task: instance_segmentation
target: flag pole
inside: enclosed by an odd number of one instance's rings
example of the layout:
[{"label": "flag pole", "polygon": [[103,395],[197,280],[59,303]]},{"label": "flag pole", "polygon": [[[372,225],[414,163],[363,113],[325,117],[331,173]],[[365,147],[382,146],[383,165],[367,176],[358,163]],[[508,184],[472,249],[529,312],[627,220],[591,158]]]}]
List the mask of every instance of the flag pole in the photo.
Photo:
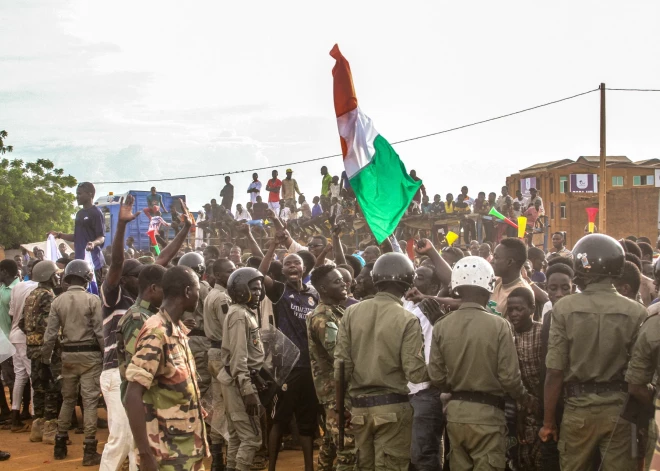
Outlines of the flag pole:
[{"label": "flag pole", "polygon": [[601,82],[600,87],[600,170],[599,168],[600,179],[598,191],[599,193],[599,229],[601,233],[607,233],[607,228],[606,208],[607,202],[607,186],[608,188],[606,161],[606,105],[605,84]]}]

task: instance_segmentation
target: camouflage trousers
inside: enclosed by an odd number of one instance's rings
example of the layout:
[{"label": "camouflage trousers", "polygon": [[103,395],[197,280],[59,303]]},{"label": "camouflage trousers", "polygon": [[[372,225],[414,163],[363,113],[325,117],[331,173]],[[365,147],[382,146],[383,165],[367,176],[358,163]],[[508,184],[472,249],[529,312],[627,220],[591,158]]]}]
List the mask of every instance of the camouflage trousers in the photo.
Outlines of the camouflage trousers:
[{"label": "camouflage trousers", "polygon": [[[33,398],[34,418],[43,418],[46,420],[52,420],[57,419],[58,413],[58,405],[61,401],[61,381],[62,365],[60,356],[53,355],[50,366],[43,364],[40,359],[31,359],[31,381],[33,392]],[[48,378],[48,369],[50,369],[52,378]]]},{"label": "camouflage trousers", "polygon": [[165,462],[161,461],[159,464],[159,471],[204,471],[203,457],[196,457],[185,460],[178,460],[174,463],[170,462]]},{"label": "camouflage trousers", "polygon": [[188,344],[194,357],[196,370],[198,375],[197,380],[201,399],[205,396],[209,390],[211,385],[211,375],[208,369],[208,353],[211,347],[210,340],[206,337],[194,335],[189,337]]},{"label": "camouflage trousers", "polygon": [[[350,426],[345,429],[344,438],[344,447],[343,451],[338,451],[339,437],[339,430],[336,410],[334,401],[324,405],[325,417],[325,423],[323,444],[319,452],[318,463],[318,471],[331,471],[335,469],[338,471],[351,471],[355,469],[356,461],[355,439],[351,432]],[[333,465],[335,455],[337,459],[336,468]]]},{"label": "camouflage trousers", "polygon": [[97,410],[99,398],[101,393],[100,384],[100,376],[102,372],[102,357],[100,352],[78,352],[72,353],[64,352],[62,360],[62,391],[63,401],[58,420],[58,432],[65,433],[70,429],[72,416],[77,403],[79,390],[82,397],[84,416],[84,432],[86,438],[94,438],[97,430]]}]

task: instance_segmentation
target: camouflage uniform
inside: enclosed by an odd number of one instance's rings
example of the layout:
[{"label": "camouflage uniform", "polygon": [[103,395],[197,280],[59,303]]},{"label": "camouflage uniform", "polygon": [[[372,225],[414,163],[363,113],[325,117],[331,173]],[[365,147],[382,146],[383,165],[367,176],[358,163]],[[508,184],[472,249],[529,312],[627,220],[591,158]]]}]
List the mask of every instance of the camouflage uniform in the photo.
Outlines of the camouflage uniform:
[{"label": "camouflage uniform", "polygon": [[200,290],[198,303],[194,313],[188,312],[184,313],[183,319],[193,318],[197,326],[188,333],[188,341],[189,347],[193,354],[198,376],[197,378],[200,392],[200,398],[204,397],[209,389],[211,384],[211,376],[208,370],[208,353],[211,346],[210,340],[206,336],[204,330],[204,317],[203,313],[205,300],[209,293],[210,289],[208,282],[200,280]]},{"label": "camouflage uniform", "polygon": [[211,289],[204,303],[204,330],[211,343],[211,347],[208,353],[208,369],[211,376],[212,406],[214,413],[211,420],[211,425],[210,436],[212,444],[224,444],[224,439],[220,432],[223,428],[223,423],[225,420],[225,414],[215,412],[224,409],[222,397],[221,385],[218,379],[218,375],[224,366],[221,360],[222,329],[224,320],[228,312],[231,299],[227,293],[226,288],[218,283]]},{"label": "camouflage uniform", "polygon": [[130,307],[118,322],[116,335],[117,347],[118,366],[121,377],[121,381],[120,392],[123,403],[127,387],[126,372],[126,368],[130,364],[135,351],[138,336],[146,320],[158,312],[158,308],[154,307],[147,301],[138,298],[133,306]]},{"label": "camouflage uniform", "polygon": [[48,365],[42,363],[41,349],[43,345],[43,338],[46,331],[48,319],[52,302],[55,298],[54,292],[41,282],[38,287],[29,294],[25,302],[23,313],[23,317],[18,326],[26,333],[27,355],[31,362],[31,382],[33,390],[33,398],[34,418],[44,418],[48,420],[56,420],[58,413],[58,404],[60,400],[61,352],[57,342],[51,358],[50,370],[52,378],[48,376]]},{"label": "camouflage uniform", "polygon": [[[335,411],[336,404],[334,370],[334,351],[340,322],[344,314],[342,306],[331,306],[320,302],[314,311],[307,318],[308,340],[312,373],[319,403],[324,407],[326,418],[326,425],[323,445],[319,453],[318,464],[319,471],[330,471],[334,469],[333,464],[334,457],[337,456],[337,471],[353,470],[356,462],[354,437],[349,433],[345,433],[344,440],[344,451],[336,452],[339,438],[337,415]],[[327,442],[325,438],[331,438]]]},{"label": "camouflage uniform", "polygon": [[126,379],[130,382],[137,382],[146,388],[143,399],[145,409],[146,429],[150,446],[162,470],[183,471],[203,469],[202,459],[208,455],[205,425],[203,420],[199,389],[197,384],[194,358],[188,345],[187,330],[181,323],[175,325],[166,311],[161,308],[158,313],[147,319],[138,337],[134,355],[126,370]]},{"label": "camouflage uniform", "polygon": [[244,402],[244,397],[257,392],[250,377],[250,370],[260,371],[263,365],[264,353],[260,332],[258,315],[244,305],[231,305],[224,323],[221,356],[223,366],[219,378],[225,403],[229,435],[227,454],[227,468],[239,471],[248,471],[261,444],[260,418],[248,415]]}]

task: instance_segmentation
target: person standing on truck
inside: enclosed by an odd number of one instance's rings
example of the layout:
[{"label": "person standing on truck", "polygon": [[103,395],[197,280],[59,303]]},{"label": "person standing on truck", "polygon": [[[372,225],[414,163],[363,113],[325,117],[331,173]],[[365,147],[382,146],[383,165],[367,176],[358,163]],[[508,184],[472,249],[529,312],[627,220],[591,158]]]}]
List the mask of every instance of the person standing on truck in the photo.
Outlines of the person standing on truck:
[{"label": "person standing on truck", "polygon": [[147,206],[143,210],[144,214],[150,218],[154,216],[153,212],[161,210],[165,213],[167,213],[162,199],[162,195],[158,194],[155,186],[150,188],[151,193],[147,197]]},{"label": "person standing on truck", "polygon": [[[95,194],[95,188],[93,184],[89,182],[83,182],[77,185],[76,194],[76,200],[78,205],[83,206],[76,214],[74,234],[66,234],[54,231],[51,231],[47,234],[70,242],[74,242],[75,259],[85,260],[85,251],[91,252],[94,269],[97,282],[101,282],[102,269],[105,263],[101,249],[105,241],[105,222],[103,214],[98,207],[94,205],[93,201]],[[154,187],[151,191],[155,191]]]}]

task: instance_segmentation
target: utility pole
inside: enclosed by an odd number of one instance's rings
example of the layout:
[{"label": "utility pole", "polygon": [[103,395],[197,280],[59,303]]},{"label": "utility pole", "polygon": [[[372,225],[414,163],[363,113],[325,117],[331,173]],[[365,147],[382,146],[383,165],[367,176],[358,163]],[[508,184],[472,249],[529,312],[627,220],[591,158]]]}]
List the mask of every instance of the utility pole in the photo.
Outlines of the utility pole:
[{"label": "utility pole", "polygon": [[607,218],[606,214],[608,181],[607,180],[606,155],[606,105],[605,84],[601,82],[600,87],[600,167],[599,171],[600,181],[598,190],[599,194],[599,233],[607,233]]}]

